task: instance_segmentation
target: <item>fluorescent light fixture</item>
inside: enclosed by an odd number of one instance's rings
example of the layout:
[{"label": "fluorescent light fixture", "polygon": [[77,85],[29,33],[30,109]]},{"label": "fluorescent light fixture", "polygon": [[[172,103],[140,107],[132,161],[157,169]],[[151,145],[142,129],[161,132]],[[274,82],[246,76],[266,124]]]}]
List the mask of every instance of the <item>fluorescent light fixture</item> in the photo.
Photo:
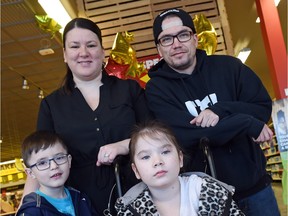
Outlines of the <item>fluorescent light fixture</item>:
[{"label": "fluorescent light fixture", "polygon": [[245,63],[247,59],[251,52],[251,49],[249,48],[244,48],[241,50],[240,51],[237,57],[239,59],[243,62],[241,63]]},{"label": "fluorescent light fixture", "polygon": [[61,0],[38,0],[39,3],[45,11],[50,18],[54,19],[57,23],[61,25],[62,28],[60,30],[61,34],[63,32],[64,28],[66,25],[71,19],[70,15],[68,13],[61,2],[59,1]]},{"label": "fluorescent light fixture", "polygon": [[[281,0],[274,0],[274,3],[276,7],[278,6]],[[260,23],[260,18],[258,17],[257,16],[256,23]]]}]

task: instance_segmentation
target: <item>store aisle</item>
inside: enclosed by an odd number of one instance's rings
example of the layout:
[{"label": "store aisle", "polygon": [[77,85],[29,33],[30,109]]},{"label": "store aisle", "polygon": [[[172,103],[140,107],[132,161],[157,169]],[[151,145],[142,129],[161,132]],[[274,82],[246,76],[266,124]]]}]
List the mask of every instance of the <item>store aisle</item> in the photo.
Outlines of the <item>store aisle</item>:
[{"label": "store aisle", "polygon": [[283,202],[282,191],[282,185],[280,181],[278,182],[273,182],[272,185],[274,191],[278,204],[281,214],[281,216],[288,216],[288,207],[286,204],[285,206]]}]

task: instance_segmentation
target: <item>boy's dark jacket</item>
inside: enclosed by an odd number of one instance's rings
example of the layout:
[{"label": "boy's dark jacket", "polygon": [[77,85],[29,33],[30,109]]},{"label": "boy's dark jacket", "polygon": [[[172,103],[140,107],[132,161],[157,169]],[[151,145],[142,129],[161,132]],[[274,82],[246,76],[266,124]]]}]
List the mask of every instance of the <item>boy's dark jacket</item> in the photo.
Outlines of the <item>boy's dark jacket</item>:
[{"label": "boy's dark jacket", "polygon": [[[68,215],[60,212],[51,204],[43,197],[33,192],[24,197],[23,202],[19,210],[17,211],[16,216],[66,216]],[[70,187],[68,187],[71,196],[75,211],[75,215],[78,216],[97,216],[97,215],[93,207],[92,207],[88,197],[81,193],[81,192]]]},{"label": "boy's dark jacket", "polygon": [[[253,142],[252,138],[257,138],[265,124],[270,119],[272,108],[272,104],[270,96],[261,81],[253,71],[238,59],[231,56],[219,55],[207,56],[204,50],[196,50],[197,63],[192,74],[180,74],[169,67],[163,59],[148,72],[150,79],[146,86],[146,94],[148,102],[148,106],[156,117],[171,126],[179,142],[185,151],[191,156],[191,160],[186,171],[199,171],[206,172],[207,165],[202,151],[199,147],[199,140],[203,137],[207,137],[210,141],[210,145],[213,153],[218,179],[236,187],[235,199],[243,197],[255,192],[250,189],[260,184],[262,188],[269,184],[269,180],[267,181],[265,168],[266,164],[266,159],[258,143]],[[188,110],[184,103],[191,100],[191,103],[201,105],[197,107],[198,114],[205,109],[210,109],[219,116],[219,121],[215,127],[203,128],[195,125],[191,125],[190,122],[194,117]]]}]

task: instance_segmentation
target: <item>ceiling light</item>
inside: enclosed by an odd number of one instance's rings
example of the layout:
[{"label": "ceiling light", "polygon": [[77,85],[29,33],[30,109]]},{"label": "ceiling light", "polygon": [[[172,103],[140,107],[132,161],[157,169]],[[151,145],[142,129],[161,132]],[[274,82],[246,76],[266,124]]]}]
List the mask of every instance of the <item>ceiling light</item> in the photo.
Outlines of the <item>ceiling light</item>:
[{"label": "ceiling light", "polygon": [[46,38],[42,38],[40,41],[41,47],[42,48],[38,51],[41,56],[42,54],[42,56],[54,54],[54,50],[51,47],[51,40],[50,40]]},{"label": "ceiling light", "polygon": [[42,54],[42,56],[54,54],[54,50],[50,48],[43,48],[45,49],[41,49],[38,51],[41,56]]},{"label": "ceiling light", "polygon": [[27,90],[29,89],[28,81],[23,77],[23,80],[22,89]]},{"label": "ceiling light", "polygon": [[[276,7],[278,6],[281,0],[274,0],[274,3]],[[260,23],[260,18],[258,17],[257,16],[256,23]]]},{"label": "ceiling light", "polygon": [[44,98],[44,94],[43,90],[39,89],[38,99],[39,97],[39,99],[43,99]]},{"label": "ceiling light", "polygon": [[61,28],[60,32],[62,33],[64,28],[66,25],[71,19],[70,15],[68,13],[61,2],[59,1],[61,0],[38,0],[39,3],[45,11],[50,18],[54,19],[57,23],[61,25],[62,28]]},{"label": "ceiling light", "polygon": [[245,62],[250,54],[251,53],[251,49],[249,48],[244,48],[241,50],[240,51],[237,57],[239,59],[243,62],[241,63],[245,63]]}]

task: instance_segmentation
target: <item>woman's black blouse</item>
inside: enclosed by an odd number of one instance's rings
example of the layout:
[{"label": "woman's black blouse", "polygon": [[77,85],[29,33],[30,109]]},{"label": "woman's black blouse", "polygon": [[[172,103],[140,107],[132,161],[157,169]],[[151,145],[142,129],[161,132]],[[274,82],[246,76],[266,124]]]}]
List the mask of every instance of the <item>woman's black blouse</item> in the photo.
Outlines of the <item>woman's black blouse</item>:
[{"label": "woman's black blouse", "polygon": [[144,91],[135,80],[122,80],[112,76],[108,76],[104,71],[102,79],[103,84],[100,88],[100,99],[99,104],[96,110],[92,110],[87,103],[78,88],[74,88],[70,95],[64,94],[61,88],[57,90],[42,100],[38,116],[37,130],[52,130],[59,134],[63,139],[68,147],[69,152],[72,156],[72,164],[68,184],[85,193],[89,196],[94,206],[100,214],[107,208],[110,193],[115,181],[114,169],[113,166],[103,166],[97,167],[96,162],[99,149],[101,146],[123,140],[129,138],[132,127],[137,123],[145,121],[151,117],[147,106]]}]

